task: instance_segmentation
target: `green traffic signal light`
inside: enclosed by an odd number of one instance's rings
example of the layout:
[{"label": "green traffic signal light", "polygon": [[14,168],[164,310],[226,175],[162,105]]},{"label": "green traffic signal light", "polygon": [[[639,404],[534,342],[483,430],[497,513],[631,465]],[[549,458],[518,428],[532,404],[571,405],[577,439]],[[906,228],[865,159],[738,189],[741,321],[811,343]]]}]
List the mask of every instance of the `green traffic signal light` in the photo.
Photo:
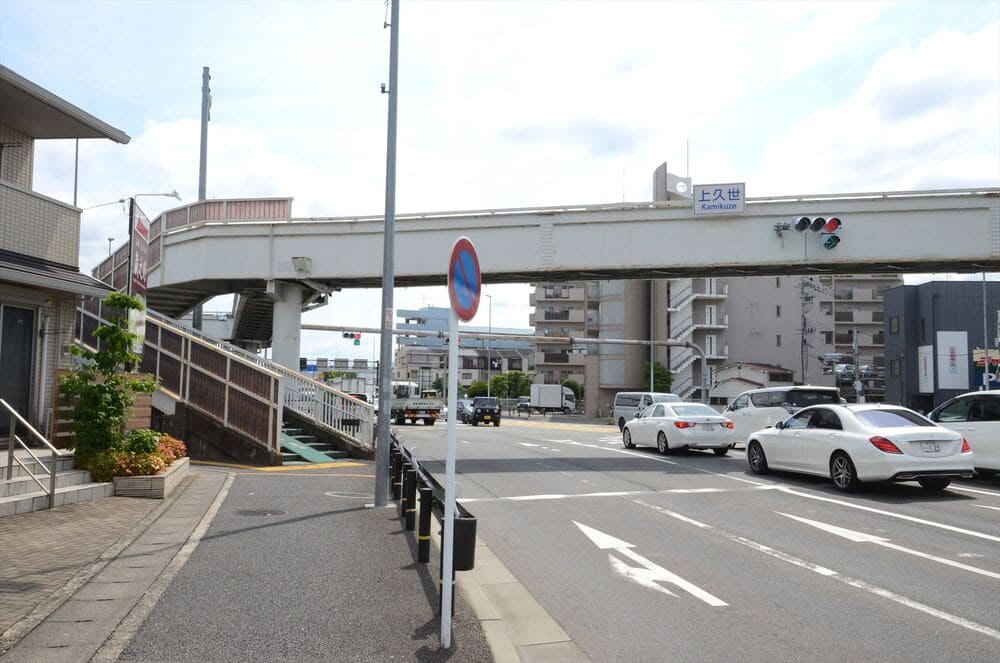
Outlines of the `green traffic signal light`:
[{"label": "green traffic signal light", "polygon": [[830,234],[825,240],[823,244],[824,248],[828,250],[834,249],[840,242],[839,236]]}]

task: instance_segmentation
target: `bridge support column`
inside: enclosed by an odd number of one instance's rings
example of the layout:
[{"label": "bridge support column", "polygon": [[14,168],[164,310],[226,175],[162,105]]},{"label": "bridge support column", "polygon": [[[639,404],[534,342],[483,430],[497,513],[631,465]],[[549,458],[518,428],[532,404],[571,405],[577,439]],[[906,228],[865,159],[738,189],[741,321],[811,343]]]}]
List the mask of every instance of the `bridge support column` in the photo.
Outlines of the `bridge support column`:
[{"label": "bridge support column", "polygon": [[303,288],[298,285],[287,283],[276,283],[274,290],[274,302],[272,326],[272,361],[291,370],[297,371],[299,367],[298,363],[300,348],[302,301]]}]

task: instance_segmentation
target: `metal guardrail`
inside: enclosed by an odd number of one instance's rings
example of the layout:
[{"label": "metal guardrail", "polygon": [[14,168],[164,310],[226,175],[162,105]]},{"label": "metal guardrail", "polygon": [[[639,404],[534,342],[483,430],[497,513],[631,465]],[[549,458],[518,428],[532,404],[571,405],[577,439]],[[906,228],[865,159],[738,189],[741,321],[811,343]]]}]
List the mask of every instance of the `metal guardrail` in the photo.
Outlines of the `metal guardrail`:
[{"label": "metal guardrail", "polygon": [[[390,435],[390,497],[399,502],[399,515],[408,531],[414,531],[418,509],[417,495],[419,491],[419,518],[417,563],[427,563],[430,559],[431,519],[432,513],[443,526],[445,503],[445,489],[419,463],[395,436]],[[454,593],[454,571],[466,571],[474,569],[477,525],[477,519],[456,500],[455,504],[452,587]],[[447,544],[442,530],[442,554]],[[453,615],[455,603],[453,596],[451,604]]]},{"label": "metal guardrail", "polygon": [[[0,399],[0,409],[6,410],[10,415],[10,422],[6,479],[10,481],[13,477],[13,467],[16,462],[40,488],[47,493],[48,501],[48,508],[53,508],[56,487],[57,459],[65,455],[61,453],[40,433],[3,399]],[[50,450],[50,465],[47,469],[42,461],[37,457],[17,434],[17,424],[22,425],[32,436]],[[14,454],[15,442],[32,457],[44,473],[48,474],[48,487],[18,458]]]}]

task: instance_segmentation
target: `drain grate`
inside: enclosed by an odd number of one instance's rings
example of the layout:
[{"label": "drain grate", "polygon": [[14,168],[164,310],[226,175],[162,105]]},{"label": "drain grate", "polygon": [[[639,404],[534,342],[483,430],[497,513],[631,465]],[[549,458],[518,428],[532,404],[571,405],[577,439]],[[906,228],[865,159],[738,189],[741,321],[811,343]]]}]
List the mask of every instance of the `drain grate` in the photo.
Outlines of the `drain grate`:
[{"label": "drain grate", "polygon": [[238,510],[234,513],[241,516],[256,517],[277,516],[284,515],[288,512],[274,509],[248,509],[246,510]]}]

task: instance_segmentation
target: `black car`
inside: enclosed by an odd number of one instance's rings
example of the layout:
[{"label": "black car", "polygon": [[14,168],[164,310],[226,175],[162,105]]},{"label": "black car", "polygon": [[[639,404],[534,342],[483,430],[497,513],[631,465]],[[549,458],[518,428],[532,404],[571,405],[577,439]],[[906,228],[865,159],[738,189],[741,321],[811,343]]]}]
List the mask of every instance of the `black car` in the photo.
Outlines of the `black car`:
[{"label": "black car", "polygon": [[473,426],[477,426],[481,422],[488,424],[492,423],[496,427],[500,426],[501,411],[498,399],[494,397],[476,397],[473,401],[473,411],[471,417],[471,422]]},{"label": "black car", "polygon": [[471,418],[473,401],[470,399],[459,399],[456,404],[456,420],[462,423],[468,423]]}]

